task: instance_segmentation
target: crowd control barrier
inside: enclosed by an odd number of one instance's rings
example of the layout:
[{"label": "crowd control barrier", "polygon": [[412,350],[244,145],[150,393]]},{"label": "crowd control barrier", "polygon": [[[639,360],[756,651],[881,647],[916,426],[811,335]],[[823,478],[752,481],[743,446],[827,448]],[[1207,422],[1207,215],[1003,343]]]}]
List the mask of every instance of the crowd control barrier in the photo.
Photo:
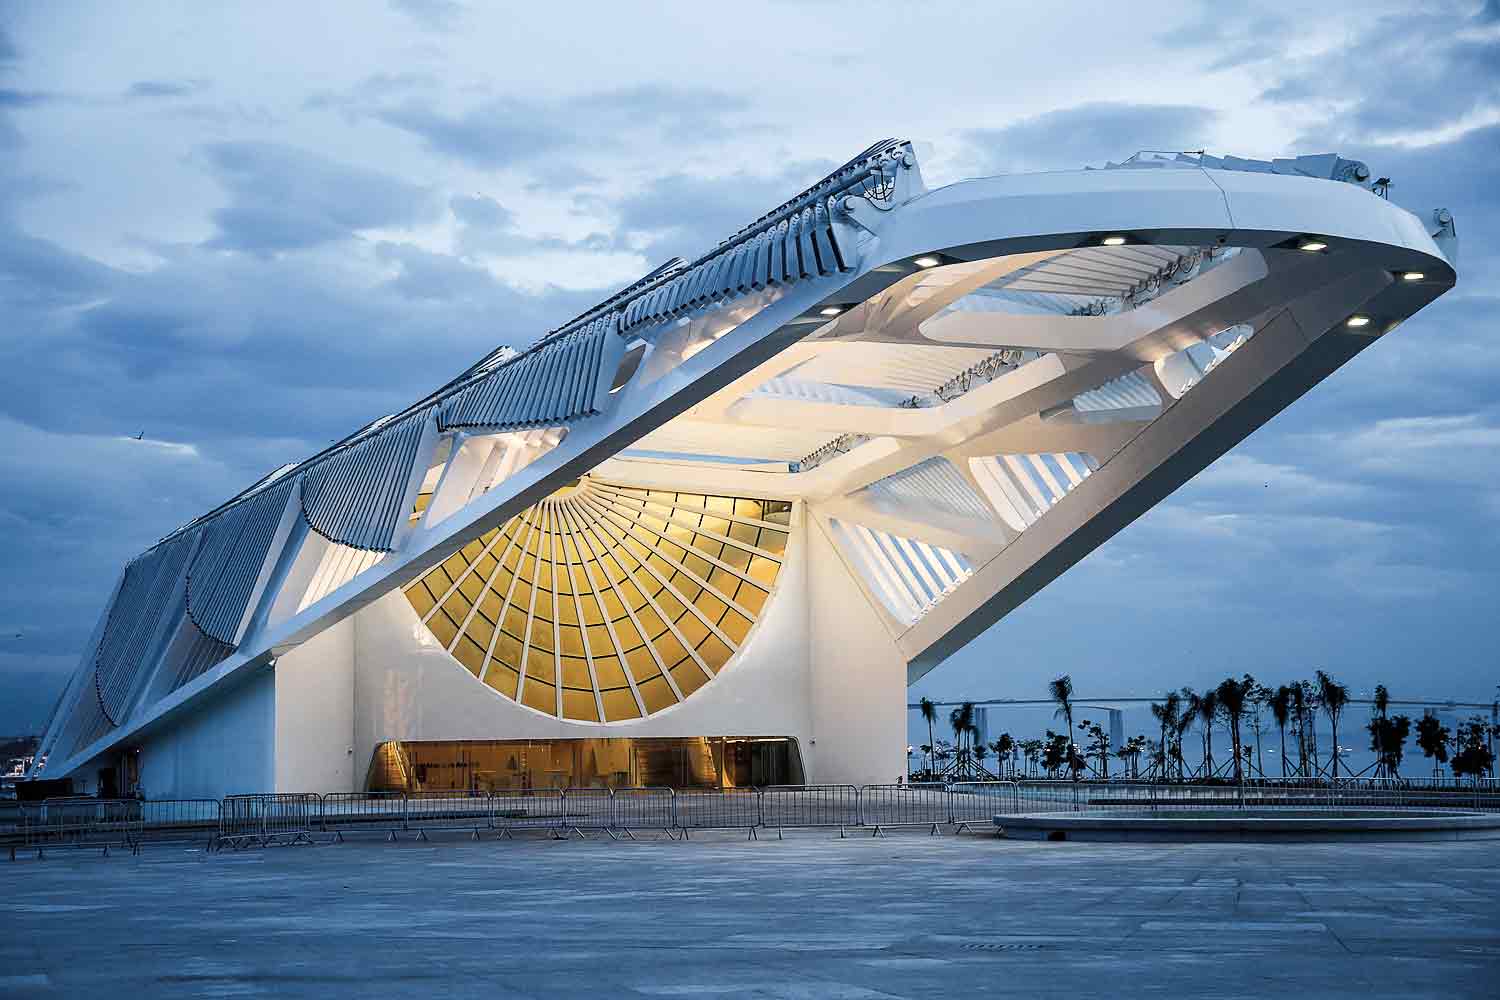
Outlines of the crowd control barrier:
[{"label": "crowd control barrier", "polygon": [[221,801],[219,834],[213,845],[217,850],[227,846],[237,848],[251,845],[270,846],[277,843],[294,844],[312,844],[312,834],[321,827],[322,796],[312,793],[278,793],[228,796]]},{"label": "crowd control barrier", "polygon": [[17,804],[0,817],[0,846],[15,860],[19,849],[34,849],[40,858],[51,847],[124,848],[138,854],[142,843],[204,839],[212,849],[311,843],[320,834],[337,843],[350,833],[379,834],[392,841],[412,833],[419,841],[435,830],[465,831],[476,839],[488,831],[502,838],[530,830],[560,838],[600,831],[615,839],[648,830],[688,840],[692,831],[742,829],[753,840],[758,830],[808,828],[867,829],[875,836],[896,827],[924,827],[934,834],[949,825],[957,832],[991,824],[995,817],[1028,813],[1112,810],[1145,811],[1248,807],[1307,811],[1405,807],[1467,812],[1500,809],[1500,786],[1493,782],[1359,778],[1252,780],[1239,784],[1152,783],[1137,781],[1005,781],[863,785],[776,785],[763,788],[681,789],[646,787],[359,793],[234,795],[223,799],[109,800],[76,797]]},{"label": "crowd control barrier", "polygon": [[[49,848],[97,848],[107,857],[113,847],[120,847],[134,854],[140,850],[142,820],[139,802],[132,800],[107,800],[87,798],[64,798],[21,804],[19,846],[35,851],[40,860]],[[15,860],[17,844],[13,839],[9,856]]]}]

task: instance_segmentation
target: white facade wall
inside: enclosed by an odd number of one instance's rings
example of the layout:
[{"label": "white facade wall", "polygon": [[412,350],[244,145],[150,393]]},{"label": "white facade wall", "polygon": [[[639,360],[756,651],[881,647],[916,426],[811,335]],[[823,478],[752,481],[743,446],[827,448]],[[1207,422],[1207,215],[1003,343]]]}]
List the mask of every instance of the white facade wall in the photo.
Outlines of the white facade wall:
[{"label": "white facade wall", "polygon": [[478,681],[436,644],[401,592],[388,594],[355,616],[358,634],[356,757],[367,764],[378,744],[387,740],[525,739],[727,735],[796,737],[806,758],[812,730],[808,696],[811,689],[804,527],[793,525],[787,559],[769,601],[740,652],[720,675],[682,703],[644,719],[606,724],[569,722],[529,710]]},{"label": "white facade wall", "polygon": [[363,789],[368,756],[360,763],[354,748],[355,677],[357,617],[343,620],[277,659],[275,669],[275,792],[333,792]]},{"label": "white facade wall", "polygon": [[859,586],[816,519],[806,518],[808,596],[805,605],[810,611],[807,659],[817,667],[809,672],[812,719],[811,739],[803,745],[809,783],[894,783],[906,774],[906,664],[882,617]]},{"label": "white facade wall", "polygon": [[147,798],[221,798],[227,795],[263,792],[273,789],[275,752],[277,697],[275,677],[270,669],[259,670],[248,680],[201,707],[184,714],[140,742],[140,784]]},{"label": "white facade wall", "polygon": [[886,626],[824,533],[803,509],[792,526],[786,561],[768,603],[737,656],[718,677],[680,704],[645,719],[607,724],[569,722],[533,712],[481,683],[436,643],[401,592],[394,591],[278,658],[250,687],[189,716],[149,742],[143,755],[145,788],[153,797],[213,795],[258,791],[323,793],[362,790],[375,748],[384,741],[727,736],[785,736],[797,739],[807,782],[893,782],[905,769],[905,664]]}]

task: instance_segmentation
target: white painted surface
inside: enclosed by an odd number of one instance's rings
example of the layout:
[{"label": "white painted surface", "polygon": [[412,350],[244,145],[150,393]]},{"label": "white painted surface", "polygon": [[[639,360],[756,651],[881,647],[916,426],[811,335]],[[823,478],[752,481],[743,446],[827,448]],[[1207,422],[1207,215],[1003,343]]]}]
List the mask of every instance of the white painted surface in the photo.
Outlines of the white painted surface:
[{"label": "white painted surface", "polygon": [[153,733],[140,744],[140,783],[145,796],[152,798],[221,798],[226,795],[265,792],[273,787],[273,759],[276,712],[275,679],[270,669],[255,672],[247,681],[189,713],[182,714],[163,730]]},{"label": "white painted surface", "polygon": [[893,783],[906,772],[906,662],[873,606],[857,584],[821,527],[811,523],[805,530],[811,664],[809,696],[812,713],[812,738],[803,752],[809,783]]},{"label": "white painted surface", "polygon": [[346,619],[277,659],[275,669],[275,792],[324,792],[353,791],[363,787],[365,772],[353,753],[354,715],[354,688],[357,629],[354,620]]}]

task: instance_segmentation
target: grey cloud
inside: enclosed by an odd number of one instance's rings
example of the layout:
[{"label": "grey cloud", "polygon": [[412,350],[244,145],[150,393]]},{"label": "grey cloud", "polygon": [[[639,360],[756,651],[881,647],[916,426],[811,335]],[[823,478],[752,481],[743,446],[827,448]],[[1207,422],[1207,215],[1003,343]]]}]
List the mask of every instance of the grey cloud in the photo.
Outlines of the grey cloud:
[{"label": "grey cloud", "polygon": [[[1266,37],[1285,37],[1296,25],[1291,19],[1268,33],[1257,15],[1226,16],[1217,32],[1179,34],[1165,40],[1213,57],[1215,67],[1228,68],[1255,61],[1257,75],[1270,79],[1260,98],[1272,104],[1302,105],[1325,117],[1318,130],[1326,141],[1376,140],[1383,136],[1433,130],[1461,121],[1465,116],[1500,106],[1500,38],[1480,26],[1497,19],[1496,0],[1490,0],[1481,7],[1444,5],[1404,7],[1398,11],[1350,20],[1342,41],[1334,48],[1298,58],[1257,49]],[[1226,39],[1231,58],[1225,63]]]},{"label": "grey cloud", "polygon": [[26,91],[14,89],[0,89],[0,108],[17,109],[36,107],[53,99],[54,95],[39,91]]},{"label": "grey cloud", "polygon": [[401,107],[378,110],[374,116],[387,124],[417,136],[433,151],[479,167],[500,167],[523,161],[569,144],[569,140],[538,119],[535,107],[509,98],[485,103],[459,115],[445,114],[426,104],[411,102]]},{"label": "grey cloud", "polygon": [[142,80],[132,84],[125,92],[126,97],[151,99],[186,97],[195,95],[208,87],[207,81],[198,80]]},{"label": "grey cloud", "polygon": [[1156,105],[1113,103],[1092,103],[1053,111],[997,128],[964,130],[959,137],[966,147],[966,157],[979,172],[994,173],[1077,168],[1125,158],[1141,149],[1184,150],[1203,148],[1218,115],[1209,108],[1187,105]]},{"label": "grey cloud", "polygon": [[84,303],[98,296],[113,285],[116,275],[113,270],[88,258],[0,223],[0,307],[43,306],[59,306]]},{"label": "grey cloud", "polygon": [[820,178],[838,164],[832,161],[804,161],[781,165],[780,169],[764,175],[738,173],[712,178],[677,173],[656,178],[639,190],[602,208],[617,212],[619,235],[642,234],[650,251],[656,255],[675,254],[690,258],[711,248],[786,199],[791,194]]},{"label": "grey cloud", "polygon": [[405,244],[382,243],[376,248],[380,259],[399,265],[401,274],[387,283],[387,287],[406,298],[433,300],[487,299],[496,292],[496,282],[488,271],[447,254],[435,253]]},{"label": "grey cloud", "polygon": [[437,203],[428,189],[361,167],[346,165],[294,147],[269,143],[227,142],[210,145],[205,151],[211,170],[232,196],[229,204],[213,215],[219,232],[209,245],[219,248],[265,252],[310,247],[344,238],[361,229],[419,223],[437,216]]},{"label": "grey cloud", "polygon": [[450,207],[458,220],[466,225],[478,227],[495,228],[508,228],[514,224],[514,215],[491,197],[485,195],[459,196],[450,198]]},{"label": "grey cloud", "polygon": [[432,30],[450,30],[456,26],[467,8],[456,0],[392,0],[392,7],[411,18],[422,26]]},{"label": "grey cloud", "polygon": [[729,118],[738,116],[749,107],[744,98],[716,91],[651,84],[545,102],[508,97],[489,100],[456,114],[442,111],[429,102],[413,99],[398,106],[378,106],[368,111],[376,119],[421,138],[430,150],[478,167],[503,167],[571,151],[616,148],[627,135],[637,142],[642,134],[655,136],[658,140],[701,144],[725,134]]}]

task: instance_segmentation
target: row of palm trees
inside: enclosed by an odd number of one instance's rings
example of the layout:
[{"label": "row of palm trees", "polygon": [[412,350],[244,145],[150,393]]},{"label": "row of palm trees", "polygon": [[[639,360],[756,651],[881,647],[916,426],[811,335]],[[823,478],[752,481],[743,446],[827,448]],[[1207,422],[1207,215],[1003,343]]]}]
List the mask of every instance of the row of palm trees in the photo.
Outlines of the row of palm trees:
[{"label": "row of palm trees", "polygon": [[[928,730],[928,742],[921,746],[926,768],[913,775],[914,780],[978,780],[1037,775],[1109,778],[1111,757],[1118,760],[1125,776],[1162,781],[1231,780],[1238,783],[1248,776],[1265,777],[1263,738],[1273,724],[1279,735],[1279,777],[1288,778],[1341,777],[1340,728],[1351,699],[1350,689],[1321,669],[1311,678],[1271,688],[1247,673],[1201,692],[1185,686],[1149,706],[1159,729],[1154,741],[1140,733],[1114,748],[1105,727],[1087,718],[1074,723],[1074,692],[1071,676],[1064,674],[1049,682],[1048,693],[1064,726],[1061,732],[1047,730],[1044,739],[1016,739],[1006,732],[990,743],[981,742],[974,703],[964,702],[947,717],[954,741],[937,740],[938,707],[923,697],[918,705]],[[1477,717],[1460,725],[1456,734],[1430,716],[1416,723],[1418,745],[1437,767],[1447,761],[1451,744],[1454,774],[1491,774],[1495,763],[1491,740],[1500,734],[1500,729]],[[1398,777],[1405,741],[1413,727],[1407,716],[1390,716],[1388,689],[1377,684],[1372,717],[1366,727],[1376,759],[1372,766],[1375,777]],[[1182,749],[1196,727],[1200,762],[1189,768]],[[1316,725],[1321,717],[1330,726],[1333,746],[1325,753],[1319,742]],[[1231,747],[1224,760],[1214,755],[1215,732],[1227,732]]]}]

